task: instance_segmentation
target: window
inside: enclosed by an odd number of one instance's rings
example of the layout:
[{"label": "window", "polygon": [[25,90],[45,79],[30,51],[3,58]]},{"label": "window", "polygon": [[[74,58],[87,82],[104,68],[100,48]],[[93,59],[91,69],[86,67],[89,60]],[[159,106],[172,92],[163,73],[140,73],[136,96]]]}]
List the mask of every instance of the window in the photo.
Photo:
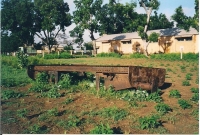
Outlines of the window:
[{"label": "window", "polygon": [[174,37],[179,41],[192,41],[192,36],[188,37]]},{"label": "window", "polygon": [[120,41],[124,44],[131,44],[131,40],[126,40],[128,41]]}]

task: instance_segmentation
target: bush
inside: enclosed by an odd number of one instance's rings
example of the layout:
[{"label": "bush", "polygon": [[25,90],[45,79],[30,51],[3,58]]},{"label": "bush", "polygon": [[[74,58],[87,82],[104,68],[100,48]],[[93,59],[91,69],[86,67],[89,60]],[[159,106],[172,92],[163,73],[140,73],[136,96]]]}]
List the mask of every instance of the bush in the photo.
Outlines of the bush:
[{"label": "bush", "polygon": [[178,105],[179,104],[181,108],[186,109],[191,108],[193,106],[187,102],[189,101],[183,99],[179,99],[178,101]]},{"label": "bush", "polygon": [[69,74],[63,74],[62,73],[61,78],[58,83],[58,85],[61,85],[61,88],[69,88],[71,84],[71,78]]},{"label": "bush", "polygon": [[153,116],[147,116],[139,118],[140,128],[143,129],[155,128],[159,126],[160,125],[159,120],[158,122],[159,117],[155,115],[151,115]]},{"label": "bush", "polygon": [[98,57],[111,57],[120,58],[122,56],[118,53],[113,53],[115,52],[107,53],[103,53],[105,52],[101,53],[100,53],[95,56]]},{"label": "bush", "polygon": [[156,111],[162,114],[164,114],[168,112],[169,111],[171,111],[171,109],[167,104],[163,103],[160,103],[155,106]]},{"label": "bush", "polygon": [[108,124],[106,124],[106,125],[101,123],[101,124],[96,126],[95,128],[90,131],[90,134],[114,134],[113,130],[112,130]]},{"label": "bush", "polygon": [[170,97],[180,98],[181,96],[180,92],[177,90],[171,90],[169,94],[169,98]]},{"label": "bush", "polygon": [[134,53],[130,55],[130,58],[147,58],[144,54],[138,53]]}]

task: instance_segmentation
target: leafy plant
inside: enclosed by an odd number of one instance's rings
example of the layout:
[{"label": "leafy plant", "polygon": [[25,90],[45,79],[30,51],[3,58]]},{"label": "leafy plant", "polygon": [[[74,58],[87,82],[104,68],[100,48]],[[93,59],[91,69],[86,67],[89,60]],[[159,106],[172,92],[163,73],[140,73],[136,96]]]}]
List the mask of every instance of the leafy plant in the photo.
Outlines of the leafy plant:
[{"label": "leafy plant", "polygon": [[189,81],[187,80],[186,80],[182,82],[182,86],[190,86],[191,85]]},{"label": "leafy plant", "polygon": [[186,80],[191,80],[191,76],[193,76],[189,73],[187,74],[186,75]]},{"label": "leafy plant", "polygon": [[109,124],[105,124],[107,125],[100,123],[102,124],[100,124],[93,128],[90,132],[90,134],[114,134],[113,130],[110,128]]},{"label": "leafy plant", "polygon": [[192,107],[192,105],[188,103],[188,101],[183,99],[179,99],[178,102],[179,106],[184,109],[187,109]]},{"label": "leafy plant", "polygon": [[25,118],[27,116],[28,110],[25,108],[21,110],[17,110],[17,116],[21,118]]},{"label": "leafy plant", "polygon": [[160,103],[155,106],[156,111],[162,114],[165,114],[169,111],[171,111],[171,108],[169,107],[170,106],[164,103]]},{"label": "leafy plant", "polygon": [[193,117],[197,120],[199,120],[199,109],[194,109],[191,114],[193,116],[195,116]]},{"label": "leafy plant", "polygon": [[143,129],[155,128],[159,126],[160,124],[159,120],[158,122],[159,117],[155,115],[151,115],[151,116],[140,117],[139,120],[140,128]]},{"label": "leafy plant", "polygon": [[46,126],[42,126],[42,127],[37,124],[33,124],[35,125],[29,127],[29,128],[22,133],[27,134],[44,134],[48,132],[48,130]]},{"label": "leafy plant", "polygon": [[24,53],[20,51],[18,53],[17,51],[18,64],[19,68],[23,68],[27,67],[28,63],[28,59],[27,54]]},{"label": "leafy plant", "polygon": [[59,112],[58,112],[57,108],[55,108],[48,110],[47,113],[49,116],[58,116]]},{"label": "leafy plant", "polygon": [[109,108],[105,108],[98,113],[99,114],[103,117],[107,118],[111,118],[115,121],[121,120],[122,119],[126,117],[128,113],[123,109],[120,109],[116,107],[111,107]]},{"label": "leafy plant", "polygon": [[194,87],[190,89],[192,93],[199,93],[199,88],[194,88]]},{"label": "leafy plant", "polygon": [[24,94],[19,92],[16,92],[12,90],[4,90],[3,92],[2,90],[1,97],[3,100],[7,100],[11,98],[19,98],[24,96]]},{"label": "leafy plant", "polygon": [[169,98],[170,97],[180,98],[181,96],[180,92],[177,90],[171,90],[169,94]]},{"label": "leafy plant", "polygon": [[160,91],[156,91],[158,92],[154,92],[150,94],[147,98],[148,101],[153,101],[157,103],[161,102],[163,100],[161,96],[160,95]]},{"label": "leafy plant", "polygon": [[56,98],[61,97],[61,94],[58,92],[59,88],[57,85],[54,85],[50,88],[51,89],[46,92],[43,92],[42,95],[44,97],[52,98]]},{"label": "leafy plant", "polygon": [[71,78],[69,74],[63,74],[62,73],[61,78],[58,83],[58,85],[61,85],[61,88],[69,88],[71,84]]},{"label": "leafy plant", "polygon": [[196,102],[200,101],[199,100],[199,93],[194,93],[191,99],[189,100]]}]

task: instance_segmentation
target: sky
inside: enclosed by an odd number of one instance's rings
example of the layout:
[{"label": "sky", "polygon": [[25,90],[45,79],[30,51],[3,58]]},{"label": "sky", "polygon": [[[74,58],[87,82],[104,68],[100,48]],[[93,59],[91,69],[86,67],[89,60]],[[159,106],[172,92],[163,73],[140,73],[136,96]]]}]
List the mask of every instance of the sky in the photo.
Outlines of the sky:
[{"label": "sky", "polygon": [[[188,16],[194,16],[195,12],[195,8],[194,10],[195,4],[194,6],[195,0],[158,0],[160,1],[160,5],[158,10],[158,14],[162,13],[166,15],[168,19],[171,19],[171,16],[175,13],[175,9],[180,6],[182,6],[184,13]],[[70,8],[70,13],[72,14],[75,10],[75,6],[73,2],[73,0],[63,0],[68,3]],[[135,11],[139,13],[145,13],[144,9],[138,5],[138,0],[132,0],[136,2],[137,2],[137,7]],[[84,42],[88,42],[91,41],[89,37],[89,32],[90,31],[86,30],[83,37],[84,38]],[[69,35],[69,31],[73,30],[73,29],[75,26],[75,24],[73,24],[66,28],[66,34]],[[130,0],[117,0],[117,2],[119,1],[121,3],[129,3],[132,1]],[[97,32],[95,35],[95,38],[99,38],[99,34]],[[104,0],[104,3],[108,3],[109,0]],[[153,12],[152,13],[153,15]]]}]

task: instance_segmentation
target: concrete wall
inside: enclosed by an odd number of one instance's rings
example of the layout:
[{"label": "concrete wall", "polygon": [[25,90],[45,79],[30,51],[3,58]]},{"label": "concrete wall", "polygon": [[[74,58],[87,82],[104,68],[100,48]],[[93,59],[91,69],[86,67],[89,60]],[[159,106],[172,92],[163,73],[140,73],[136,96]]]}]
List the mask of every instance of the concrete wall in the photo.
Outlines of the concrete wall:
[{"label": "concrete wall", "polygon": [[[149,54],[157,53],[161,52],[170,53],[180,53],[182,48],[183,53],[189,53],[187,52],[198,53],[199,51],[199,35],[193,35],[191,41],[185,41],[187,40],[182,41],[178,41],[174,36],[160,37],[159,38],[158,42],[150,43],[149,44],[147,49]],[[138,46],[140,47],[139,52],[144,51],[142,39],[131,39],[131,43],[123,43],[123,39],[121,42],[119,39],[119,41],[101,42],[96,42],[96,46],[100,47],[99,48],[96,53],[100,53],[105,52],[105,53],[112,52],[115,50],[116,50],[123,53],[124,54],[130,54],[138,51]],[[128,41],[127,39],[126,41]]]}]

